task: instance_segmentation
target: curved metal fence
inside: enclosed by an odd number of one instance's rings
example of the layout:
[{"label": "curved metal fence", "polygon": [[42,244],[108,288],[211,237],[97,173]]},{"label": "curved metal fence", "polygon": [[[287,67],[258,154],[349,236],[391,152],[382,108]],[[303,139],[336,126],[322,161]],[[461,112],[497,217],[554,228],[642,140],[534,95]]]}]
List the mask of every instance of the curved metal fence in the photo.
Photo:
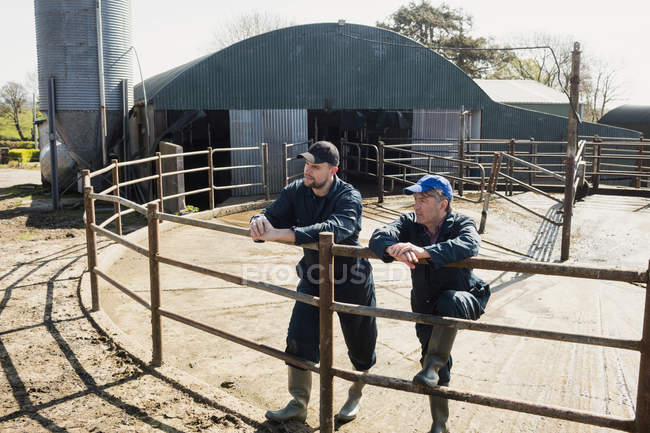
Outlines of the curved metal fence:
[{"label": "curved metal fence", "polygon": [[[98,288],[98,276],[150,311],[152,327],[152,364],[159,367],[163,361],[161,326],[161,317],[179,322],[320,374],[320,431],[330,433],[334,430],[333,407],[333,377],[414,393],[434,395],[455,400],[627,431],[642,432],[650,431],[650,296],[646,296],[642,336],[641,340],[613,338],[595,335],[574,334],[434,316],[403,311],[334,302],[333,264],[336,257],[361,257],[377,259],[368,248],[334,244],[332,233],[321,233],[318,244],[301,245],[300,247],[318,250],[321,269],[328,269],[319,275],[320,296],[311,296],[261,281],[254,281],[216,269],[185,262],[161,253],[159,223],[165,221],[242,236],[249,237],[249,229],[165,213],[160,206],[168,198],[160,187],[158,198],[148,203],[136,203],[119,196],[120,188],[126,185],[113,175],[114,185],[96,194],[91,183],[94,176],[111,171],[115,173],[120,166],[156,162],[159,167],[162,156],[158,154],[154,157],[121,163],[117,162],[94,172],[84,171],[84,197],[87,249],[93,311],[99,310],[101,306]],[[333,366],[333,315],[334,311],[476,331],[608,347],[641,352],[635,418],[623,418],[579,410],[509,399],[442,386],[427,387],[399,378],[352,371]],[[160,264],[173,266],[313,305],[320,309],[321,326],[320,333],[321,361],[318,365],[276,349],[224,331],[177,313],[162,305],[160,286]],[[577,278],[619,281],[650,284],[650,270],[627,270],[530,262],[476,258],[469,258],[447,266],[549,275]],[[96,240],[98,234],[149,258],[150,300],[145,300],[123,284],[98,263]],[[123,237],[120,218],[128,212],[137,212],[147,217],[148,249],[138,245]],[[94,206],[98,200],[114,204],[115,213],[103,222],[97,225]],[[155,180],[159,186],[162,175],[161,170],[155,175],[132,180],[128,184]],[[211,158],[206,158],[207,167],[178,172],[215,171],[210,163]],[[209,149],[191,154],[212,155],[214,151]],[[115,233],[106,228],[111,222],[115,222]],[[177,158],[191,153],[171,155]],[[190,191],[183,194],[194,194],[198,191]]]}]

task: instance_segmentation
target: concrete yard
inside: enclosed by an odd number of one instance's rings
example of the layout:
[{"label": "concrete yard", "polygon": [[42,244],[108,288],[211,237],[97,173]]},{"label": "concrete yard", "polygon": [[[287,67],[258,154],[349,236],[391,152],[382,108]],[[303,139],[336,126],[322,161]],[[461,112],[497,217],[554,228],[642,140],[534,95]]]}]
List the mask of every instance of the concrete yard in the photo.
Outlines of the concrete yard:
[{"label": "concrete yard", "polygon": [[[637,352],[461,330],[453,350],[452,388],[542,404],[562,406],[628,418],[634,415],[639,359]],[[493,294],[482,322],[623,338],[640,338],[645,289],[639,285],[624,283],[476,270],[477,274],[491,284]],[[162,307],[265,345],[282,350],[293,301],[184,270],[161,265]],[[280,361],[163,318],[163,354],[164,362],[261,409],[278,408],[287,403],[286,366]],[[635,197],[590,196],[575,205],[570,263],[602,267],[646,270],[650,256],[650,199]],[[294,268],[301,254],[297,247],[269,243],[255,244],[250,239],[176,224],[161,233],[161,254],[185,261],[294,289],[297,281]],[[492,202],[480,255],[484,257],[557,262],[560,256],[561,229],[501,200]],[[343,432],[428,432],[430,418],[426,396],[367,386],[359,418],[339,429]],[[598,432],[611,430],[454,401],[450,403],[450,426],[453,432]],[[371,372],[410,380],[419,369],[419,346],[412,323],[379,319],[378,362]],[[100,279],[101,306],[112,320],[125,334],[125,347],[137,347],[148,358],[151,346],[149,313]],[[406,266],[373,261],[378,307],[409,311],[410,277]],[[149,296],[148,260],[129,250],[121,249],[119,255],[100,256],[99,265],[147,300]],[[373,198],[365,202],[361,241],[365,246],[373,230],[411,208],[411,198],[392,196],[380,207]],[[293,432],[312,431],[318,428],[318,379],[315,375],[307,426],[293,422],[283,427]],[[555,219],[558,207],[550,200],[525,193],[514,198]],[[335,327],[335,366],[351,369],[338,323]],[[480,219],[480,205],[455,200],[454,209]],[[335,411],[341,406],[348,392],[345,381],[335,379]],[[252,211],[221,218],[221,222],[246,227]]]}]

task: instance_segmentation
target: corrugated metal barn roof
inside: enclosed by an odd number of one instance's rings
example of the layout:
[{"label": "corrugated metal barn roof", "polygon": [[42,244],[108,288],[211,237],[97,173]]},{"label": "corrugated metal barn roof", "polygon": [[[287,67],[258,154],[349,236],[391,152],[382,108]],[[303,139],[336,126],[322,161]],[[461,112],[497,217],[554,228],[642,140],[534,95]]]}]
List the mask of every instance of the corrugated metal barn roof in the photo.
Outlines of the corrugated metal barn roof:
[{"label": "corrugated metal barn roof", "polygon": [[493,100],[500,103],[551,104],[569,104],[568,97],[561,92],[536,81],[530,80],[504,80],[482,79],[476,79],[475,81],[488,95]]},{"label": "corrugated metal barn roof", "polygon": [[[358,108],[375,109],[426,108],[432,106],[456,108],[466,101],[479,109],[486,98],[483,92],[472,86],[472,80],[453,64],[419,44],[394,32],[360,25],[331,23],[296,26],[270,32],[242,41],[215,53],[145,81],[148,97],[159,109],[255,109],[265,108],[350,109]],[[143,98],[139,86],[135,98]],[[422,93],[422,87],[427,87],[428,92]]]},{"label": "corrugated metal barn roof", "polygon": [[[157,110],[304,109],[337,110],[354,109],[373,110],[458,109],[483,110],[483,138],[530,137],[535,130],[537,140],[555,140],[566,136],[567,118],[510,107],[495,103],[476,83],[454,64],[418,43],[389,30],[353,24],[323,23],[297,26],[277,30],[244,40],[222,50],[146,80],[147,97]],[[630,132],[600,125],[582,125],[580,134],[590,134],[595,127],[601,136],[619,136]],[[135,88],[135,99],[142,99],[142,83]]]},{"label": "corrugated metal barn roof", "polygon": [[634,105],[627,104],[615,108],[607,113],[597,121],[598,123],[603,124],[627,128],[642,132],[646,138],[650,138],[650,106]]}]

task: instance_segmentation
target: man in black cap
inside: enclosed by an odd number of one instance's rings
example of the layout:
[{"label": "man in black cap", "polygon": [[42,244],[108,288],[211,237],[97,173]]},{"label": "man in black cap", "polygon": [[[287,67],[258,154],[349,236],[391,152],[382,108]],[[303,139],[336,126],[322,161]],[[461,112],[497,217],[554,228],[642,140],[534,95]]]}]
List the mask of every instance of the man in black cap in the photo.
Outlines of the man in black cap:
[{"label": "man in black cap", "polygon": [[[305,159],[304,177],[291,183],[282,190],[277,200],[250,221],[250,231],[252,239],[258,241],[289,241],[298,245],[317,242],[320,232],[333,232],[335,244],[359,245],[358,238],[361,227],[362,203],[359,191],[337,177],[339,154],[337,148],[330,142],[318,141],[298,157]],[[335,301],[372,306],[376,305],[371,264],[367,259],[336,257],[334,264]],[[368,371],[376,362],[375,348],[377,333],[376,318],[350,314],[338,313],[347,348],[349,358],[357,371]],[[315,363],[319,362],[319,312],[316,307],[296,301],[289,324],[286,352],[299,356]],[[272,421],[282,422],[294,419],[304,422],[307,416],[307,407],[311,390],[311,372],[288,365],[288,389],[293,398],[282,410],[267,411],[266,417]],[[297,266],[299,281],[297,291],[318,296],[319,290],[318,251],[303,249],[303,257]],[[363,383],[357,382],[350,387],[347,400],[337,416],[340,422],[352,421],[357,415],[362,394]]]},{"label": "man in black cap", "polygon": [[[385,262],[396,260],[403,262],[411,269],[412,288],[411,295],[411,306],[413,312],[475,320],[482,315],[490,296],[490,287],[467,268],[445,267],[445,265],[478,254],[480,238],[473,220],[469,217],[451,212],[451,204],[453,197],[452,187],[447,179],[438,175],[425,175],[415,184],[403,190],[406,195],[414,195],[414,212],[407,213],[388,225],[374,231],[369,243],[370,249]],[[450,380],[451,358],[450,354],[456,335],[456,328],[416,324],[416,333],[422,347],[422,370],[413,378],[413,382],[428,386],[447,386]],[[449,415],[447,399],[436,396],[429,396],[433,422],[430,433],[448,432],[446,424]]]}]

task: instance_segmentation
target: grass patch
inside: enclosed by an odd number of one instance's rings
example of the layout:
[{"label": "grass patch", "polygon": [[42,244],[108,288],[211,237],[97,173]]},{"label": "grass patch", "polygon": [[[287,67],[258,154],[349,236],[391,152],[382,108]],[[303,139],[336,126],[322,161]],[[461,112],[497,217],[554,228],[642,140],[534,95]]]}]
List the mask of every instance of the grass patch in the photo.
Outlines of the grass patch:
[{"label": "grass patch", "polygon": [[[20,138],[13,122],[9,116],[0,116],[0,139],[7,140],[20,140]],[[32,110],[27,110],[19,115],[19,122],[24,136],[28,139],[32,139],[31,129],[32,129]]]},{"label": "grass patch", "polygon": [[3,200],[17,198],[23,199],[26,201],[42,198],[49,198],[50,196],[43,191],[42,185],[26,184],[22,185],[16,185],[5,188],[0,188],[0,200]]},{"label": "grass patch", "polygon": [[29,231],[22,233],[19,235],[17,237],[18,240],[27,241],[33,239],[37,234],[37,233],[32,231]]},{"label": "grass patch", "polygon": [[8,164],[0,164],[0,169],[21,169],[36,170],[40,170],[40,164],[39,162],[35,162],[21,163],[15,160],[11,160]]}]

